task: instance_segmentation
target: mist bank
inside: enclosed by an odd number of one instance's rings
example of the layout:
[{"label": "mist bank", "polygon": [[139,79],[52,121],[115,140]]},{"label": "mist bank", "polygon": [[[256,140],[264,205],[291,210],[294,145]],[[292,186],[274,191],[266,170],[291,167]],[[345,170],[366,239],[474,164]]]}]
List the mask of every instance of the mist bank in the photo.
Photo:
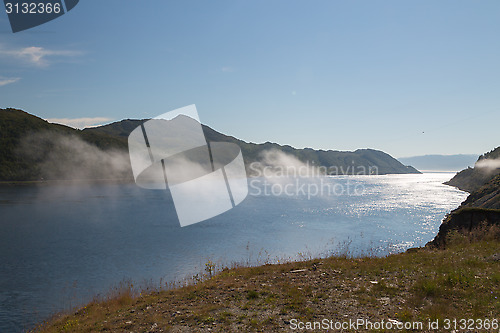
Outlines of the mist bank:
[{"label": "mist bank", "polygon": [[[102,126],[81,130],[58,124],[54,124],[21,110],[9,108],[0,110],[0,181],[99,180],[120,180],[133,181],[127,143],[128,135],[137,127],[149,119],[135,120],[128,119]],[[208,142],[233,142],[241,148],[248,176],[258,176],[260,171],[299,169],[314,173],[339,175],[420,173],[414,167],[404,165],[388,154],[374,149],[359,149],[355,151],[316,150],[309,148],[301,149],[269,142],[259,144],[246,142],[218,132],[207,126],[201,125]]]},{"label": "mist bank", "polygon": [[42,119],[20,110],[12,109],[0,109],[0,181],[5,182],[64,180],[121,180],[126,179],[133,180],[128,154],[119,140],[107,135],[98,136],[62,125],[49,123]]},{"label": "mist bank", "polygon": [[480,156],[472,168],[470,167],[459,172],[449,181],[444,184],[454,186],[464,191],[471,192],[476,191],[500,174],[500,146]]},{"label": "mist bank", "polygon": [[[252,164],[258,169],[257,163],[263,167],[271,165],[280,168],[284,166],[297,166],[307,165],[308,170],[327,170],[326,174],[341,175],[364,174],[397,174],[420,173],[417,169],[403,164],[385,152],[373,149],[359,149],[355,151],[317,150],[310,148],[299,149],[286,145],[268,142],[258,144],[244,141],[231,136],[220,133],[205,125],[201,126],[208,142],[230,142],[239,146],[242,152],[248,176],[253,176],[257,173],[251,169]],[[104,134],[119,138],[126,144],[126,140],[131,131],[148,119],[140,120],[128,119],[98,127],[89,128],[82,131],[88,134]]]}]

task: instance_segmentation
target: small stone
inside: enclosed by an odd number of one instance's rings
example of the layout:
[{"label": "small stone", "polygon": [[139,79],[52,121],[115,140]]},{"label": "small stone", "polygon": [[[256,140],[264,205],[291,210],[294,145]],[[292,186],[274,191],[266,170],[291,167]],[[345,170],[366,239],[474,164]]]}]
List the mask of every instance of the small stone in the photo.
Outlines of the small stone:
[{"label": "small stone", "polygon": [[382,297],[378,299],[381,303],[385,304],[389,304],[390,302],[390,298],[388,297]]},{"label": "small stone", "polygon": [[494,254],[486,259],[489,261],[500,261],[500,253],[495,253],[497,254]]}]

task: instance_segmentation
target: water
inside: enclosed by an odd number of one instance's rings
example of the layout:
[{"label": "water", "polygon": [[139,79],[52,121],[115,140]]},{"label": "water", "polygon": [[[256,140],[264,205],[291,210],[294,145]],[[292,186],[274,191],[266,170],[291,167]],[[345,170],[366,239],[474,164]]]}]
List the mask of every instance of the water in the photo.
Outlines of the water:
[{"label": "water", "polygon": [[267,188],[262,179],[251,180],[250,195],[236,208],[210,220],[183,228],[179,227],[170,195],[167,191],[154,191],[139,189],[134,184],[24,187],[0,187],[0,332],[15,332],[24,330],[55,313],[90,301],[95,295],[105,293],[122,281],[131,280],[138,284],[166,282],[180,280],[201,272],[208,259],[220,265],[228,265],[234,262],[257,264],[285,259],[298,259],[311,256],[323,256],[338,251],[347,251],[352,255],[369,254],[381,255],[423,245],[434,237],[445,214],[459,205],[466,197],[466,193],[441,184],[454,174],[438,173],[418,175],[353,176],[322,178],[323,186],[337,184],[340,189],[358,190],[312,195],[288,187],[292,191],[275,196],[284,185],[283,181]]}]

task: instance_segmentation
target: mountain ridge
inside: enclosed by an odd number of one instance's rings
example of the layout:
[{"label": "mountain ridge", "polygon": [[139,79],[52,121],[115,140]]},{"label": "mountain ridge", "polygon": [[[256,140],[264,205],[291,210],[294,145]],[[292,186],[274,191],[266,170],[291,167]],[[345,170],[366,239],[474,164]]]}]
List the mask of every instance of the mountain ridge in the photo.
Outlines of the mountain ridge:
[{"label": "mountain ridge", "polygon": [[500,167],[494,168],[485,168],[480,166],[486,161],[500,160],[500,146],[479,156],[473,168],[469,167],[459,172],[451,179],[444,184],[459,188],[459,189],[470,193],[477,190],[490,181],[497,175],[500,174]]},{"label": "mountain ridge", "polygon": [[[262,151],[275,149],[285,153],[293,155],[303,162],[307,161],[318,166],[342,166],[344,171],[353,165],[357,166],[361,166],[368,170],[370,166],[377,165],[379,174],[400,173],[420,173],[417,169],[404,165],[388,154],[378,150],[367,148],[350,151],[326,150],[317,150],[310,148],[295,148],[289,145],[283,145],[271,142],[259,143],[247,142],[236,138],[236,137],[221,133],[207,126],[202,124],[203,131],[208,142],[229,142],[237,144],[242,150],[243,157],[247,166],[252,162],[259,160],[259,155]],[[84,129],[83,132],[100,132],[117,135],[125,139],[133,129],[149,119],[136,120],[134,119],[126,119],[117,122],[101,126]]]},{"label": "mountain ridge", "polygon": [[442,248],[446,247],[452,234],[457,232],[470,238],[500,238],[500,168],[486,170],[479,166],[486,161],[496,161],[500,156],[500,146],[491,151],[480,156],[477,161],[474,168],[468,168],[458,173],[449,181],[444,184],[457,187],[471,193],[459,207],[448,214],[444,219],[435,238],[425,246]]},{"label": "mountain ridge", "polygon": [[[101,126],[79,130],[64,125],[52,123],[19,109],[0,109],[0,181],[24,181],[60,179],[106,179],[119,177],[133,179],[128,155],[128,136],[132,130],[149,119],[126,119]],[[268,142],[259,144],[244,141],[217,131],[205,125],[201,126],[208,142],[234,142],[241,148],[247,170],[249,164],[262,159],[262,152],[274,149],[293,156],[303,162],[308,162],[317,166],[337,166],[345,175],[349,167],[377,167],[378,174],[401,173],[420,173],[416,169],[402,164],[387,153],[372,149],[359,149],[355,151],[315,150],[311,148],[299,149],[286,145]],[[128,163],[128,168],[120,169],[120,174],[105,173],[105,168],[116,164],[116,157],[120,152],[120,163]],[[79,169],[85,168],[85,172],[75,172],[67,173],[68,169]],[[90,155],[90,159],[84,158]],[[47,161],[48,156],[52,159]]]}]

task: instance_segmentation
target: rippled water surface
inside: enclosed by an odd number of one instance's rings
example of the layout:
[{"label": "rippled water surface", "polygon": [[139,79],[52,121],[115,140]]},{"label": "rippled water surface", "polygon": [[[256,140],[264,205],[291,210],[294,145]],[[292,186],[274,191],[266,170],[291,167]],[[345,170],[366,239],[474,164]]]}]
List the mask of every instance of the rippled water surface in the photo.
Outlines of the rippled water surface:
[{"label": "rippled water surface", "polygon": [[183,228],[179,226],[170,195],[167,191],[151,191],[138,188],[134,185],[94,185],[26,187],[0,187],[0,332],[22,331],[56,312],[83,304],[96,295],[105,293],[122,281],[129,280],[141,284],[177,281],[201,272],[209,259],[221,266],[237,262],[253,264],[347,252],[353,255],[370,254],[381,255],[423,245],[434,237],[445,214],[456,207],[466,198],[466,193],[441,184],[454,175],[447,173],[415,175],[355,176],[330,177],[319,180],[299,179],[275,180],[249,179],[249,196],[236,208],[210,220]]}]

